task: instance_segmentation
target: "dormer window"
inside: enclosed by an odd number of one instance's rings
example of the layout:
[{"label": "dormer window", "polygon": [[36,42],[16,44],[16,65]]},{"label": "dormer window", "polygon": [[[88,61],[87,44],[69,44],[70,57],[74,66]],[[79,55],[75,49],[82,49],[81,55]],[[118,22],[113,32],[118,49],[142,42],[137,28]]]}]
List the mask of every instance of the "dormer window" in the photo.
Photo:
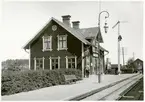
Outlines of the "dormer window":
[{"label": "dormer window", "polygon": [[60,35],[56,36],[58,37],[58,49],[56,50],[67,50],[67,35]]},{"label": "dormer window", "polygon": [[43,39],[43,51],[52,51],[52,36],[44,36],[42,37]]}]

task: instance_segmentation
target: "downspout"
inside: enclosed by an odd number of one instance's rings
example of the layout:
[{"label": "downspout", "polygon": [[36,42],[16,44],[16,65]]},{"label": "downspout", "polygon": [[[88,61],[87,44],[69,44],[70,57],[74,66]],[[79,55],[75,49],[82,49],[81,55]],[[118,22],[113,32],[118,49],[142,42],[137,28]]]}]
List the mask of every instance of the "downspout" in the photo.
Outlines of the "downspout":
[{"label": "downspout", "polygon": [[30,71],[31,61],[31,54],[30,56],[31,53],[30,46],[29,44],[29,49],[30,51],[28,53],[27,49],[24,49],[26,53],[30,54],[29,55],[29,69]]}]

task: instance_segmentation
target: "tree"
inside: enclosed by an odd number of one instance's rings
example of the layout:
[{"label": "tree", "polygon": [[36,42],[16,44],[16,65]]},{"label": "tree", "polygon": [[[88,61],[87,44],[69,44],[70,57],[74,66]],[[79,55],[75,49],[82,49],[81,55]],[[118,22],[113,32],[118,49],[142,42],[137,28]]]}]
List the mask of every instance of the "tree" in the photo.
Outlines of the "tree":
[{"label": "tree", "polygon": [[28,65],[29,63],[28,59],[9,59],[7,60],[2,62],[2,72],[10,71],[14,71],[12,72],[17,71],[22,71],[28,69]]},{"label": "tree", "polygon": [[136,72],[137,70],[137,69],[134,63],[134,59],[133,58],[129,58],[131,59],[128,59],[126,67],[128,68],[126,69],[132,69],[132,72]]}]

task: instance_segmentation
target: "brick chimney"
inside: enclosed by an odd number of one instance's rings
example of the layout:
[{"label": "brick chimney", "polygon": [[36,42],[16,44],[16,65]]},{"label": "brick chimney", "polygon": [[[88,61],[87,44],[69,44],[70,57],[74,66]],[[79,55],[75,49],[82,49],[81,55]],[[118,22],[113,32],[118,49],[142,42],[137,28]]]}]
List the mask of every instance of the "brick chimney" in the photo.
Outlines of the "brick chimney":
[{"label": "brick chimney", "polygon": [[79,29],[79,25],[80,21],[73,21],[72,23],[73,25],[74,30],[75,29]]},{"label": "brick chimney", "polygon": [[69,26],[71,26],[70,21],[71,16],[69,15],[66,15],[62,16],[62,19],[63,23],[64,23]]}]

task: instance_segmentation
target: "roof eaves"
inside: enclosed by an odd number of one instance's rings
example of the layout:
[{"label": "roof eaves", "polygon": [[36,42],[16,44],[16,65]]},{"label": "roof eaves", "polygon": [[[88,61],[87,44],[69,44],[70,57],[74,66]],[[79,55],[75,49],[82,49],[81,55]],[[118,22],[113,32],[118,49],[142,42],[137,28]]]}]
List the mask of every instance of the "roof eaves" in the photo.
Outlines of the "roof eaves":
[{"label": "roof eaves", "polygon": [[110,52],[101,46],[100,47],[101,49],[107,52]]},{"label": "roof eaves", "polygon": [[42,29],[29,40],[23,47],[23,49],[29,49],[29,46],[36,38],[40,36],[42,32],[46,29],[50,22],[53,18],[53,17],[49,19],[49,20],[43,28],[42,26]]},{"label": "roof eaves", "polygon": [[144,62],[140,59],[138,58],[133,62],[139,61]]}]

